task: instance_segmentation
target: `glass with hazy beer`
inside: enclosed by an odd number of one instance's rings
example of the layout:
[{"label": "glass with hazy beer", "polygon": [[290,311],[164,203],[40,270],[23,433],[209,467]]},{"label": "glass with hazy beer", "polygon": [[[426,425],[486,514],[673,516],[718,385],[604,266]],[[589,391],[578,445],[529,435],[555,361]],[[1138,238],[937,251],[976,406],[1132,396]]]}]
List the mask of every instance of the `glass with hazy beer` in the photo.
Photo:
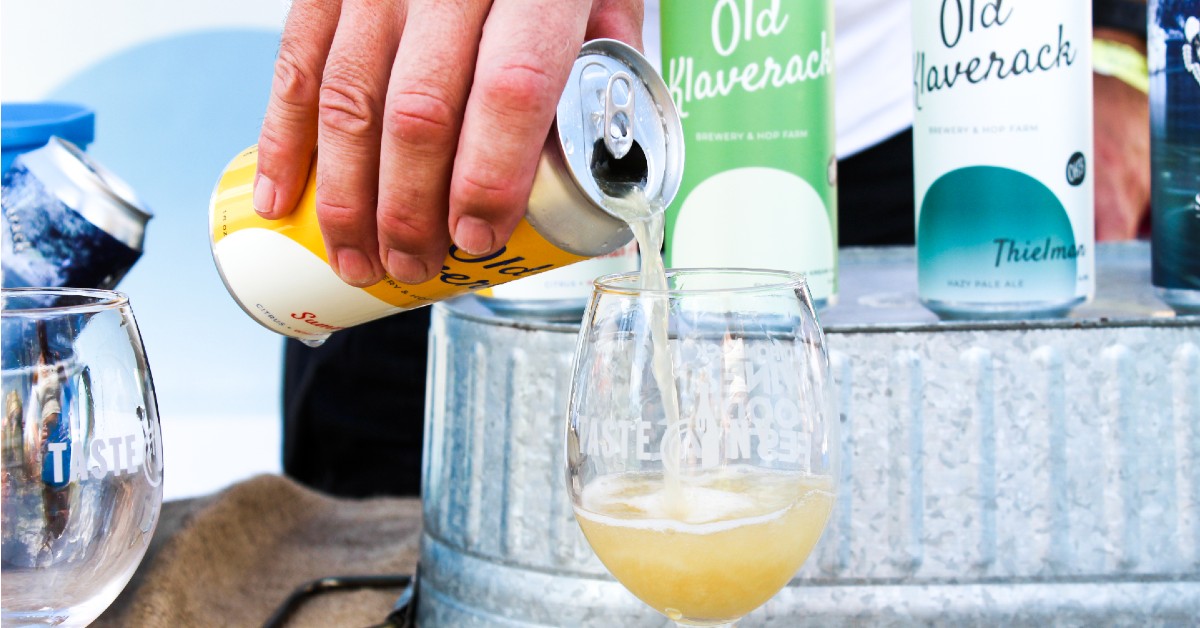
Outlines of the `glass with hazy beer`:
[{"label": "glass with hazy beer", "polygon": [[836,414],[825,342],[803,277],[783,271],[726,269],[668,270],[666,288],[646,288],[636,272],[597,279],[578,341],[566,431],[567,479],[576,517],[591,547],[613,576],[640,599],[681,626],[728,626],[767,601],[791,580],[818,542],[833,507],[838,487]]}]

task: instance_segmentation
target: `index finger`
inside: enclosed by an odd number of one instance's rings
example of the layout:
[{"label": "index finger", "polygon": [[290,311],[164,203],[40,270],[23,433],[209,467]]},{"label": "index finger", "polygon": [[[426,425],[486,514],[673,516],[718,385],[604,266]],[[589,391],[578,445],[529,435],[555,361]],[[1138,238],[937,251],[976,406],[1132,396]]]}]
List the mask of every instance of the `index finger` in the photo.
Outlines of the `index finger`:
[{"label": "index finger", "polygon": [[259,153],[253,193],[253,207],[264,217],[277,218],[290,213],[298,201],[306,181],[317,137],[318,95],[326,58],[334,37],[341,3],[321,0],[296,1],[289,11],[274,69],[273,83],[258,143]]}]

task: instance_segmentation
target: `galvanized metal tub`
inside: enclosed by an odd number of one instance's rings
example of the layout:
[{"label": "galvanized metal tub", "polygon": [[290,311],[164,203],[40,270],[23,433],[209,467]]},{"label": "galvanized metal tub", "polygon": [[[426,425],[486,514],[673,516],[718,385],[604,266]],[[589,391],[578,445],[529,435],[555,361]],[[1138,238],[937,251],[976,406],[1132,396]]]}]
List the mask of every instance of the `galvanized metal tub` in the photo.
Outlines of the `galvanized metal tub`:
[{"label": "galvanized metal tub", "polygon": [[[1178,318],[1152,296],[1147,245],[1138,243],[1099,247],[1097,299],[1062,321],[941,324],[917,302],[912,248],[843,250],[841,305],[823,313],[843,420],[843,490],[829,528],[814,555],[788,587],[740,626],[1035,624],[1070,625],[1194,625],[1200,617],[1200,317]],[[578,530],[562,480],[562,425],[577,325],[502,317],[471,298],[434,306],[427,408],[420,622],[421,626],[662,626],[667,622],[609,578]]]}]

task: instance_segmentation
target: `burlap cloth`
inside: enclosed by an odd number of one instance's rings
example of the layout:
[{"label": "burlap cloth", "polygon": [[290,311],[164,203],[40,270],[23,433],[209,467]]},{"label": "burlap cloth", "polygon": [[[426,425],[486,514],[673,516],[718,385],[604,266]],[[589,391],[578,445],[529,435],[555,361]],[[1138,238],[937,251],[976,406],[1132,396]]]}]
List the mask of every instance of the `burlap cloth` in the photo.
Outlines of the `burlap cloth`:
[{"label": "burlap cloth", "polygon": [[[413,573],[418,559],[421,513],[419,500],[402,498],[336,499],[314,492],[280,476],[256,476],[209,497],[166,503],[146,557],[126,589],[93,626],[100,627],[259,627],[296,587],[321,577],[335,576]],[[288,626],[361,628],[383,622],[402,591],[390,589],[324,593],[308,600],[291,619]]]}]

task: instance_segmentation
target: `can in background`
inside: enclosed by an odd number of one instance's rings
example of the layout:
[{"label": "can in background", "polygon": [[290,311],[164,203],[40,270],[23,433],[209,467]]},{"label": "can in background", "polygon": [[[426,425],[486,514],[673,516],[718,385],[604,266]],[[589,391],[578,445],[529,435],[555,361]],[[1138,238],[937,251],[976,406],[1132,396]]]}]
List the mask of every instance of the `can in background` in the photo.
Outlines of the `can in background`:
[{"label": "can in background", "polygon": [[[617,251],[633,239],[628,226],[605,208],[613,184],[637,184],[647,197],[669,202],[678,190],[683,163],[682,131],[665,85],[647,61],[631,47],[613,40],[587,41],[575,61],[536,172],[525,218],[519,223],[506,246],[489,256],[469,256],[451,245],[439,276],[418,285],[403,284],[388,277],[373,286],[358,288],[344,284],[330,268],[315,210],[315,178],[313,174],[295,211],[281,220],[259,218],[252,205],[252,184],[257,162],[257,147],[244,151],[229,164],[215,188],[210,205],[210,233],[214,260],[227,289],[243,310],[267,329],[314,344],[335,331],[472,291],[477,291]],[[626,106],[622,126],[633,139],[625,157],[616,160],[606,147],[606,134],[612,134],[605,108],[614,97]]]},{"label": "can in background", "polygon": [[833,304],[837,291],[837,216],[834,105],[834,13],[832,0],[661,0],[662,51],[664,75],[680,112],[688,144],[688,165],[679,196],[667,211],[665,261],[671,267],[718,266],[776,268],[804,273],[818,306]]},{"label": "can in background", "polygon": [[44,146],[55,135],[69,142],[85,152],[94,139],[95,127],[95,112],[85,105],[68,102],[43,101],[39,102],[7,102],[0,104],[0,174],[8,170],[16,156]]},{"label": "can in background", "polygon": [[514,316],[521,316],[547,320],[579,321],[582,316],[593,290],[593,282],[598,277],[609,274],[637,271],[639,267],[638,244],[632,241],[623,247],[612,252],[566,266],[481,290],[477,294],[484,298],[483,303],[494,311]]},{"label": "can in background", "polygon": [[1149,22],[1147,51],[1150,79],[1152,226],[1152,282],[1159,296],[1180,314],[1200,314],[1200,0],[1151,0],[1148,7]]},{"label": "can in background", "polygon": [[1020,318],[1061,316],[1094,295],[1094,214],[1092,120],[1091,15],[1090,0],[1020,0],[967,2],[913,1],[914,71],[914,165],[919,297],[926,306],[943,318]]},{"label": "can in background", "polygon": [[73,144],[53,136],[45,146],[18,155],[0,182],[1,222],[3,287],[40,287],[113,288],[139,258],[142,252],[146,225],[151,215],[134,194],[130,187]]}]

